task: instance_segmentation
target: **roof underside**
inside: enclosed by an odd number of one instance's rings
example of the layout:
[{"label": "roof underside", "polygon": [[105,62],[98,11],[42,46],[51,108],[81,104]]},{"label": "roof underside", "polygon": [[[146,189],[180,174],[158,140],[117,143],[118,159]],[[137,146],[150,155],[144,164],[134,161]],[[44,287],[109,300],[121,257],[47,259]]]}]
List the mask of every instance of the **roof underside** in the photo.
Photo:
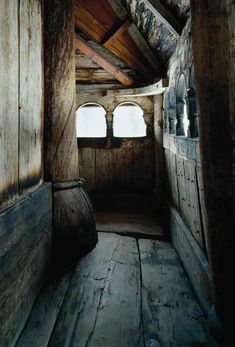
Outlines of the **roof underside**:
[{"label": "roof underside", "polygon": [[79,88],[97,87],[110,89],[123,87],[142,86],[155,82],[166,75],[166,69],[167,63],[174,51],[187,18],[189,14],[189,0],[75,0],[75,20],[76,42],[76,82]]}]

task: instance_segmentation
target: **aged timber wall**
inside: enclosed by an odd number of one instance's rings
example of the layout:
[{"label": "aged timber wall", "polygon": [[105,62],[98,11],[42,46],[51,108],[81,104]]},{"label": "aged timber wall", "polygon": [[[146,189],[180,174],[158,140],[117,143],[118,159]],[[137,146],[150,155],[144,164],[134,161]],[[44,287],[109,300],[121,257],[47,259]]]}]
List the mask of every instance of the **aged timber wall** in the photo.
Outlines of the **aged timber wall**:
[{"label": "aged timber wall", "polygon": [[43,184],[42,165],[43,103],[43,57],[42,22],[42,1],[38,0],[13,1],[1,0],[0,23],[0,93],[1,97],[0,110],[0,270],[0,345],[4,347],[13,345],[19,335],[34,302],[42,286],[50,256],[51,234],[51,189],[50,184]]},{"label": "aged timber wall", "polygon": [[[117,205],[111,207],[118,208],[124,208],[132,206],[135,209],[144,205],[142,199],[147,199],[149,204],[151,204],[151,196],[154,184],[154,165],[153,154],[154,150],[153,121],[153,104],[152,97],[132,97],[128,98],[122,97],[103,96],[102,91],[89,91],[89,93],[81,92],[77,93],[77,108],[82,105],[88,102],[93,102],[98,103],[106,109],[107,132],[107,138],[101,143],[95,139],[84,141],[78,141],[80,176],[86,180],[87,188],[93,198],[94,203],[100,207],[105,200],[105,196],[110,195],[108,199],[110,208],[111,208],[110,201],[116,201]],[[145,122],[147,126],[147,136],[143,138],[139,138],[132,139],[128,138],[117,138],[113,137],[113,113],[116,107],[121,103],[126,101],[133,102],[139,105],[143,109]],[[116,195],[116,199],[112,198]],[[125,198],[127,205],[125,204]]]},{"label": "aged timber wall", "polygon": [[[191,30],[191,20],[189,17],[175,52],[170,61],[168,70],[169,86],[164,95],[163,106],[164,119],[163,126],[163,142],[165,162],[167,198],[169,207],[169,214],[167,220],[170,230],[173,243],[180,256],[186,270],[190,278],[195,291],[204,309],[209,315],[213,310],[212,285],[211,273],[207,256],[208,252],[207,233],[207,226],[204,201],[199,148],[198,114],[197,112],[192,45]],[[159,116],[155,111],[155,123]]]},{"label": "aged timber wall", "polygon": [[43,93],[42,56],[42,33],[41,10],[41,1],[37,0],[20,2],[18,11],[18,5],[19,1],[14,0],[11,2],[4,1],[1,7],[0,22],[2,34],[0,38],[1,53],[0,60],[1,71],[0,76],[0,93],[1,97],[0,116],[0,208],[6,206],[16,199],[20,195],[37,186],[41,183],[42,171],[42,137]]}]

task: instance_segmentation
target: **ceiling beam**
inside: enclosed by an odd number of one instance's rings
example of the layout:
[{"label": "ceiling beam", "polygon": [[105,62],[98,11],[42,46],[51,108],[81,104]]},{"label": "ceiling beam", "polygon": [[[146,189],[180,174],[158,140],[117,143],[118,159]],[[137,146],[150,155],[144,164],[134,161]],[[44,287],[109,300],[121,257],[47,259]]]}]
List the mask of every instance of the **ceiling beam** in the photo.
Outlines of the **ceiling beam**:
[{"label": "ceiling beam", "polygon": [[90,59],[96,63],[100,66],[116,79],[124,85],[129,87],[133,85],[134,84],[134,80],[130,77],[108,60],[95,51],[84,39],[77,34],[75,36],[75,48],[78,49]]},{"label": "ceiling beam", "polygon": [[158,81],[158,82],[145,87],[129,89],[125,89],[111,90],[107,91],[107,95],[114,96],[130,97],[131,96],[147,96],[163,94],[166,89],[169,85],[169,83],[168,79],[162,79]]},{"label": "ceiling beam", "polygon": [[128,32],[139,48],[147,60],[151,67],[155,70],[158,75],[157,76],[161,75],[162,69],[162,65],[160,62],[153,53],[151,49],[141,33],[135,24],[136,23],[132,23],[130,27],[128,28]]},{"label": "ceiling beam", "polygon": [[175,36],[179,38],[181,34],[183,27],[182,23],[172,15],[170,11],[166,9],[166,7],[162,4],[160,0],[143,0],[146,5],[149,9],[156,17],[162,21],[171,33]]},{"label": "ceiling beam", "polygon": [[108,49],[130,26],[132,22],[131,21],[130,19],[126,19],[116,31],[104,42],[103,41],[103,46]]}]

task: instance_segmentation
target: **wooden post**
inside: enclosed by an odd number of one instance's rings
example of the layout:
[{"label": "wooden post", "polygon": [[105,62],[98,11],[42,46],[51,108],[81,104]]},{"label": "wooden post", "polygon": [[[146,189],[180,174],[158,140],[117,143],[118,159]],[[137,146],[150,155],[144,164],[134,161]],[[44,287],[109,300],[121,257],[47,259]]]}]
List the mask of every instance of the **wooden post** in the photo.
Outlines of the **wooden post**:
[{"label": "wooden post", "polygon": [[[86,204],[86,199],[81,198],[82,181],[78,181],[79,174],[77,140],[76,141],[75,107],[75,60],[74,37],[74,4],[73,0],[47,0],[45,3],[45,74],[45,179],[54,183],[53,208],[53,230],[54,244],[56,251],[61,258],[60,252],[63,252],[63,256],[70,256],[72,246],[75,254],[93,246],[96,242],[97,238],[95,230],[93,216],[90,216],[90,236],[88,227],[85,235],[81,225],[86,218],[81,218],[81,212],[84,216],[84,209],[81,205]],[[85,209],[86,213],[91,213],[89,208]],[[67,244],[67,249],[61,249]],[[73,196],[77,194],[77,198]]]},{"label": "wooden post", "polygon": [[232,128],[232,117],[229,100],[232,96],[235,86],[230,83],[232,68],[234,62],[230,54],[232,45],[232,33],[229,28],[230,16],[234,15],[234,2],[222,0],[191,0],[193,45],[195,61],[196,87],[200,112],[200,144],[203,180],[205,195],[205,204],[207,213],[209,240],[208,238],[210,260],[213,271],[216,312],[233,335],[234,311],[234,280],[235,248],[234,197],[234,184],[232,170],[233,155]]}]

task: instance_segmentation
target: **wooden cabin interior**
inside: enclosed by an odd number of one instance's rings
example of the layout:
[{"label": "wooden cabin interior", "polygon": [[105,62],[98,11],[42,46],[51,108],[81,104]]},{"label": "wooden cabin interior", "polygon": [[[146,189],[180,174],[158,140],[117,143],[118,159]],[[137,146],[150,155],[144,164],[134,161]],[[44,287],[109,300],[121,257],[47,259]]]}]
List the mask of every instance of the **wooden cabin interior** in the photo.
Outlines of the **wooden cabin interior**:
[{"label": "wooden cabin interior", "polygon": [[235,4],[232,0],[0,0],[0,347],[114,347],[235,346],[234,326],[235,202],[235,63]]}]

